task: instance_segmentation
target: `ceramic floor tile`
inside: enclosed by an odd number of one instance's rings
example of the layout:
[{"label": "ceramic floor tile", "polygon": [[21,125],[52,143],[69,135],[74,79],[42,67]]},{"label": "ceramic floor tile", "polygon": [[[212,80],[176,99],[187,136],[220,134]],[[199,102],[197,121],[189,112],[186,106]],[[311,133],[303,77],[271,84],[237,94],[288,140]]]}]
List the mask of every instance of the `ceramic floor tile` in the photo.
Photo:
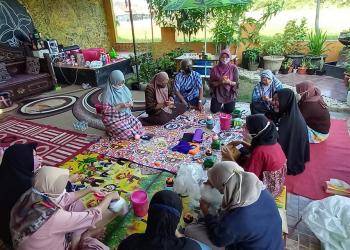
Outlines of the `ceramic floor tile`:
[{"label": "ceramic floor tile", "polygon": [[298,250],[299,248],[299,246],[298,241],[295,241],[287,238],[286,245],[286,249],[293,250]]}]

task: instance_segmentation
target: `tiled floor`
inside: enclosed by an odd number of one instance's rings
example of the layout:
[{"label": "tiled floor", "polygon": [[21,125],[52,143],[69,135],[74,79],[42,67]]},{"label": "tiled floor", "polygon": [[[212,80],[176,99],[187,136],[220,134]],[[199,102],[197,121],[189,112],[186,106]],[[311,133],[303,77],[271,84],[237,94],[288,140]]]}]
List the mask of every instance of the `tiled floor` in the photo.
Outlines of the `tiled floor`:
[{"label": "tiled floor", "polygon": [[301,221],[298,223],[299,219],[301,218],[303,209],[313,200],[308,199],[304,197],[288,193],[287,198],[287,215],[288,229],[289,233],[287,237],[286,246],[286,250],[300,250],[313,249],[311,250],[321,249],[321,245],[319,240],[315,236],[309,229],[305,223]]},{"label": "tiled floor", "polygon": [[276,75],[282,82],[291,86],[295,86],[296,84],[306,80],[309,80],[315,83],[316,86],[322,91],[322,95],[324,95],[340,101],[346,101],[347,93],[347,89],[343,83],[343,79],[339,79],[328,76],[308,75],[302,75],[295,73],[291,73],[285,75],[281,74]]}]

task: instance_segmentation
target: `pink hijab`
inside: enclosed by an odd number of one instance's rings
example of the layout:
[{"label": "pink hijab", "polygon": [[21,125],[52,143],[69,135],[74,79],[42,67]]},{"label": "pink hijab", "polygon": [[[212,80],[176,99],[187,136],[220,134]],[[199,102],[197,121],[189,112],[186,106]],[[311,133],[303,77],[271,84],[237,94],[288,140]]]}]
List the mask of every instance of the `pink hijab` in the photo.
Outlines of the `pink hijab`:
[{"label": "pink hijab", "polygon": [[298,94],[304,93],[303,94],[301,97],[300,102],[318,102],[322,107],[323,108],[327,108],[327,105],[324,101],[321,95],[321,91],[316,87],[315,87],[313,82],[309,81],[305,81],[296,85],[296,90]]},{"label": "pink hijab", "polygon": [[[163,88],[161,88],[158,86],[164,82],[169,80],[168,74],[167,73],[163,71],[164,72],[160,72],[155,75],[150,82],[150,84],[154,87],[156,95],[156,99],[157,103],[162,104],[169,100],[168,90],[168,86],[167,85]],[[165,112],[170,113],[172,112],[170,108],[166,107],[164,108],[162,108]]]},{"label": "pink hijab", "polygon": [[[226,77],[230,80],[233,81],[238,82],[238,71],[236,70],[236,66],[230,62],[228,64],[224,64],[220,60],[218,64],[212,69],[210,77],[210,81],[222,81],[224,77]],[[227,85],[225,86],[221,86],[217,87],[214,89],[212,89],[212,93],[214,94],[216,99],[221,103],[226,103],[230,102],[235,98],[236,94],[236,90],[237,86],[231,86]],[[230,49],[223,49],[220,54],[220,58],[225,54],[229,56],[229,58],[231,58],[231,54],[229,50]]]}]

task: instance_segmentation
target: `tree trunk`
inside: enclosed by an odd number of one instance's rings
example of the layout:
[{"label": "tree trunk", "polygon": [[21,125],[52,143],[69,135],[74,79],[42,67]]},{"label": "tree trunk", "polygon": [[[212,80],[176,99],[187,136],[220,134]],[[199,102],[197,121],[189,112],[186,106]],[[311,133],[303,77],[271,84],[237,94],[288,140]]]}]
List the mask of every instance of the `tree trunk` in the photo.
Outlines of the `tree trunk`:
[{"label": "tree trunk", "polygon": [[318,35],[320,32],[319,22],[320,8],[320,0],[316,0],[316,10],[315,25],[315,31]]}]

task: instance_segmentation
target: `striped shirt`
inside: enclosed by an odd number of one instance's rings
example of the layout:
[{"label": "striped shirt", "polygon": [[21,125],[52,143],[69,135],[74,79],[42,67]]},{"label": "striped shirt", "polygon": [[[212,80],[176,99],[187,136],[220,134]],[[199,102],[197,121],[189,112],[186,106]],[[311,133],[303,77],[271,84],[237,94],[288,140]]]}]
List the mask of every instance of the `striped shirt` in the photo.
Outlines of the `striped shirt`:
[{"label": "striped shirt", "polygon": [[190,101],[199,96],[199,91],[202,86],[202,82],[201,75],[197,72],[193,71],[192,70],[190,75],[187,75],[181,72],[178,73],[175,78],[175,87],[176,91],[180,92],[182,96],[187,100],[185,101]]}]

